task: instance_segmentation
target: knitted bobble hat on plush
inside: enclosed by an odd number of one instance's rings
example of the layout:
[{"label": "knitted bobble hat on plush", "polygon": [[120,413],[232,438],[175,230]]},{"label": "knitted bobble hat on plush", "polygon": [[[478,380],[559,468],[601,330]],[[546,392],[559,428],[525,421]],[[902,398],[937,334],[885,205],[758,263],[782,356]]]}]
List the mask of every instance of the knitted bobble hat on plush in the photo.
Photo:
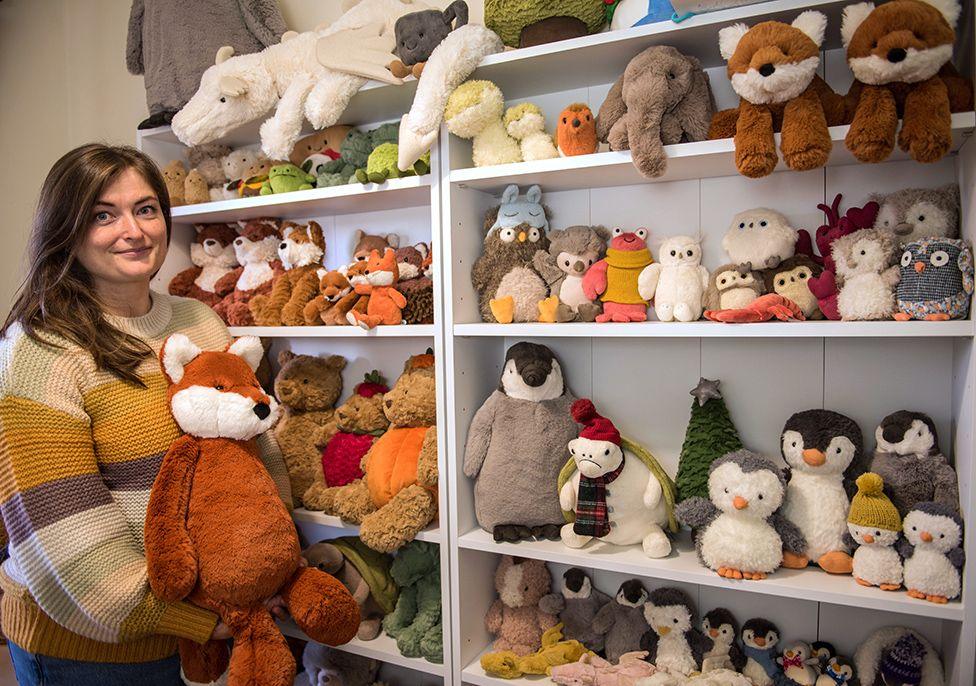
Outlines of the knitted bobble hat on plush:
[{"label": "knitted bobble hat on plush", "polygon": [[890,500],[883,492],[883,479],[877,474],[868,472],[861,475],[856,481],[858,490],[852,499],[848,518],[848,522],[857,526],[875,527],[889,531],[900,531],[902,526],[898,511]]},{"label": "knitted bobble hat on plush", "polygon": [[621,440],[619,432],[611,421],[597,413],[592,401],[588,399],[579,399],[571,406],[571,413],[574,419],[578,423],[586,425],[579,434],[580,438],[585,438],[597,441],[607,441],[620,446]]},{"label": "knitted bobble hat on plush", "polygon": [[914,686],[920,684],[922,676],[921,671],[926,649],[914,635],[905,634],[886,652],[881,661],[881,673],[886,683],[910,685]]}]

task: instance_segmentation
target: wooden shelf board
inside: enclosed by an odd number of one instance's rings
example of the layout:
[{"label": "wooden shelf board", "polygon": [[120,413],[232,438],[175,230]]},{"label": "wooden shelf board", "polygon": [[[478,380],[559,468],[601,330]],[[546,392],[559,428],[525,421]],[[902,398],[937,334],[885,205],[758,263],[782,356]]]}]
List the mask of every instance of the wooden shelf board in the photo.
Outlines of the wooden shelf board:
[{"label": "wooden shelf board", "polygon": [[568,548],[560,541],[525,541],[517,543],[496,543],[490,534],[479,528],[461,536],[458,541],[460,548],[512,555],[669,581],[683,582],[766,595],[807,600],[957,621],[963,621],[965,607],[961,601],[941,605],[911,598],[904,592],[890,592],[859,586],[850,575],[831,575],[814,568],[802,570],[781,569],[762,581],[726,580],[700,564],[690,537],[685,531],[678,535],[671,557],[660,559],[647,558],[639,545],[619,546],[603,543],[592,543],[581,549]]},{"label": "wooden shelf board", "polygon": [[[733,138],[664,146],[668,161],[667,173],[653,180],[641,175],[633,165],[630,151],[600,152],[588,155],[451,170],[450,183],[466,188],[498,194],[509,184],[529,185],[540,184],[548,192],[623,186],[682,180],[732,176],[736,175]],[[826,166],[839,166],[860,164],[846,148],[844,142],[849,126],[839,126],[828,129],[834,146]],[[976,126],[976,112],[952,114],[953,145],[952,153],[957,152]],[[887,161],[907,160],[909,156],[896,147]],[[786,170],[781,158],[776,171]],[[780,136],[776,134],[778,150]]]},{"label": "wooden shelf board", "polygon": [[[371,641],[363,641],[357,638],[344,645],[334,647],[342,651],[375,659],[385,663],[397,665],[428,674],[443,677],[446,672],[445,665],[432,663],[422,658],[405,657],[398,650],[395,640],[382,632],[377,638]],[[301,640],[311,640],[290,619],[288,620],[279,620],[278,624],[283,633]]]},{"label": "wooden shelf board", "polygon": [[356,338],[421,337],[430,338],[435,335],[435,325],[427,325],[379,326],[367,331],[357,326],[292,326],[270,327],[253,326],[243,327],[228,327],[232,336],[252,335],[261,337],[284,338]]},{"label": "wooden shelf board", "polygon": [[840,338],[971,337],[976,331],[973,320],[958,320],[942,322],[913,321],[909,322],[883,321],[850,322],[832,321],[781,322],[777,321],[748,324],[727,324],[703,320],[694,322],[664,322],[654,321],[643,323],[561,323],[557,324],[535,323],[502,324],[490,323],[454,324],[454,336],[524,338],[565,337],[609,338],[613,337],[660,338]]}]

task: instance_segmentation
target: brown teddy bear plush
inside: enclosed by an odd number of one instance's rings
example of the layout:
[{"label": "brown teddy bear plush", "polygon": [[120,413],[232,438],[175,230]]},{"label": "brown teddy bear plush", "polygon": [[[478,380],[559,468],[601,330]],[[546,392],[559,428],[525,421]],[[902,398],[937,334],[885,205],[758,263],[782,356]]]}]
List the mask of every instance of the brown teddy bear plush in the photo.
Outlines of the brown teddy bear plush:
[{"label": "brown teddy bear plush", "polygon": [[365,377],[364,381],[357,385],[352,396],[335,410],[337,431],[322,448],[321,462],[323,479],[317,479],[306,492],[303,498],[306,508],[336,515],[334,496],[338,489],[363,477],[361,466],[362,459],[375,442],[388,429],[389,421],[383,410],[383,395],[389,391],[378,371],[374,370]]},{"label": "brown teddy bear plush", "polygon": [[832,145],[827,127],[842,123],[844,112],[843,98],[835,94],[817,73],[820,63],[820,46],[823,41],[827,19],[821,12],[805,11],[790,24],[776,21],[763,22],[751,28],[740,23],[722,29],[719,33],[720,53],[728,61],[727,70],[733,89],[740,97],[739,107],[716,113],[710,128],[709,139],[735,137],[735,165],[743,176],[757,178],[771,174],[778,161],[773,133],[782,131],[781,151],[786,165],[795,170],[807,170],[823,166],[829,157]]},{"label": "brown teddy bear plush", "polygon": [[397,290],[403,294],[407,302],[402,311],[402,317],[405,324],[433,324],[433,280],[424,274],[424,264],[430,253],[429,247],[424,243],[419,243],[414,246],[406,246],[396,250],[396,259],[399,271],[399,280],[396,285]]},{"label": "brown teddy bear plush", "polygon": [[904,118],[897,145],[918,162],[936,162],[949,151],[952,140],[950,112],[973,110],[973,87],[969,80],[961,78],[950,63],[955,37],[954,27],[962,10],[956,0],[893,0],[877,7],[868,1],[844,8],[841,35],[847,54],[847,60],[855,79],[847,97],[847,106],[852,118],[845,145],[861,162],[881,162],[889,156],[894,146],[898,119]]},{"label": "brown teddy bear plush", "polygon": [[434,519],[437,513],[437,486],[438,482],[434,359],[432,353],[412,356],[391,391],[383,397],[383,410],[392,425],[371,448],[363,459],[364,478],[342,488],[334,495],[339,517],[349,522],[360,523],[360,538],[366,545],[380,552],[392,552],[411,540]]},{"label": "brown teddy bear plush", "polygon": [[279,444],[291,482],[293,498],[298,506],[302,497],[312,483],[323,478],[320,453],[316,445],[326,443],[336,431],[334,408],[342,389],[341,373],[347,361],[339,355],[324,357],[296,355],[289,350],[282,350],[278,359],[281,368],[274,382],[275,394],[285,411],[275,428],[275,436]]},{"label": "brown teddy bear plush", "polygon": [[557,624],[559,618],[540,610],[539,601],[550,592],[552,578],[544,561],[525,559],[504,555],[495,572],[495,586],[499,597],[490,606],[485,618],[485,624],[488,631],[496,637],[493,646],[494,651],[511,651],[520,656],[532,654],[541,648],[541,639],[544,632]]},{"label": "brown teddy bear plush", "polygon": [[277,249],[284,271],[275,277],[270,294],[253,296],[249,304],[254,321],[259,326],[292,326],[305,325],[304,306],[318,294],[319,279],[317,272],[326,249],[325,240],[320,225],[313,220],[306,225],[286,221],[282,227],[282,239]]}]

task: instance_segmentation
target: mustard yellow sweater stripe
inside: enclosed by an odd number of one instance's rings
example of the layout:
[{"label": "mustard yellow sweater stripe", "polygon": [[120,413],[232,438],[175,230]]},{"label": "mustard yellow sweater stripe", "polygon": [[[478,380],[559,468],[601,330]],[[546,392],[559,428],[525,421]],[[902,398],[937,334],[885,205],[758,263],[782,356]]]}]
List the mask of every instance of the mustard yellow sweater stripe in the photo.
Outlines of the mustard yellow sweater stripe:
[{"label": "mustard yellow sweater stripe", "polygon": [[[180,432],[168,410],[165,381],[155,358],[147,358],[137,371],[147,388],[126,384],[110,374],[96,370],[90,356],[70,345],[62,350],[43,346],[14,329],[0,344],[0,508],[9,538],[9,558],[0,577],[5,592],[2,608],[3,629],[12,641],[31,652],[73,659],[122,662],[156,660],[175,651],[175,636],[202,642],[208,638],[217,620],[212,613],[187,603],[166,603],[156,598],[149,589],[144,553],[143,528],[150,491],[165,451]],[[203,349],[224,349],[231,337],[213,312],[199,302],[153,292],[153,309],[142,318],[111,318],[113,324],[145,340],[156,354],[168,334],[183,332]],[[262,456],[285,501],[290,505],[288,477],[274,439],[266,436],[261,438]]]}]

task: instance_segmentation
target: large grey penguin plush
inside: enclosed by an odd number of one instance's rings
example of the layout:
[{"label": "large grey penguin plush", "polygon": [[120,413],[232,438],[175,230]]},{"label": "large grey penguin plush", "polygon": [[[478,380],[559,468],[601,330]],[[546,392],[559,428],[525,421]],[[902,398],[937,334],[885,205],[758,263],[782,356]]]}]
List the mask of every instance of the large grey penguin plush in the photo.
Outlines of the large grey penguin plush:
[{"label": "large grey penguin plush", "polygon": [[593,627],[594,619],[599,610],[611,600],[609,596],[592,586],[592,581],[583,570],[574,567],[567,570],[563,575],[563,585],[560,593],[555,593],[545,596],[540,602],[540,608],[547,613],[557,615],[563,624],[563,635],[566,640],[577,640],[590,650],[599,653],[604,649],[605,639],[604,634],[596,631]]},{"label": "large grey penguin plush", "polygon": [[639,580],[631,579],[622,583],[615,597],[603,606],[594,618],[592,626],[595,632],[605,635],[605,658],[612,663],[617,664],[621,656],[626,653],[640,650],[640,641],[649,628],[643,609],[649,595]]},{"label": "large grey penguin plush", "polygon": [[508,349],[499,386],[475,414],[468,432],[463,468],[465,475],[476,480],[474,492],[476,517],[481,527],[494,535],[495,541],[516,541],[536,537],[558,539],[560,528],[564,521],[559,503],[557,485],[558,475],[567,458],[567,443],[577,437],[578,428],[570,413],[570,408],[576,398],[566,386],[559,361],[547,346],[521,341]]}]

